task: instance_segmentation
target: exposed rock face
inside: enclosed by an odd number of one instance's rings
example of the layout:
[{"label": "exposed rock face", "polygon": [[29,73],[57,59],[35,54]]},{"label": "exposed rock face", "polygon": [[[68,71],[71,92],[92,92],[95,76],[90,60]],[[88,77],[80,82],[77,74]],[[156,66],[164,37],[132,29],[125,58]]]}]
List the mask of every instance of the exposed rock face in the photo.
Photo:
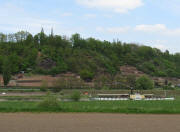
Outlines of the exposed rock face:
[{"label": "exposed rock face", "polygon": [[166,81],[168,82],[166,83],[172,83],[170,84],[176,85],[180,84],[180,79],[176,78],[162,77],[153,77],[152,79],[157,83],[160,85],[165,85]]},{"label": "exposed rock face", "polygon": [[146,74],[140,71],[136,69],[138,68],[131,66],[122,66],[121,65],[120,70],[123,76],[124,75],[137,75],[135,76],[139,77],[143,75],[144,75]]},{"label": "exposed rock face", "polygon": [[41,61],[40,62],[38,65],[40,67],[44,69],[48,69],[46,70],[53,68],[51,67],[55,67],[56,66],[56,62],[55,62],[49,58],[46,58]]},{"label": "exposed rock face", "polygon": [[[120,68],[122,75],[126,76],[131,75],[135,75],[137,78],[143,75],[147,75],[146,74],[138,70],[136,69],[138,68],[131,66],[127,66],[128,65],[124,66],[121,66]],[[165,85],[166,80],[168,83],[173,83],[171,84],[176,85],[180,84],[180,79],[176,78],[162,77],[151,77],[154,81],[155,83],[161,86]]]}]

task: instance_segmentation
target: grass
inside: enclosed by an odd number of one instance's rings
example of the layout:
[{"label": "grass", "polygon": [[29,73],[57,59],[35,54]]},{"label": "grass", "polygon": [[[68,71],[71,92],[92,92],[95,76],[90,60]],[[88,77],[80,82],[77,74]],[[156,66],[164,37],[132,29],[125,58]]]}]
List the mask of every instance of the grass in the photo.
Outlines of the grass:
[{"label": "grass", "polygon": [[[167,95],[170,97],[176,97],[176,101],[98,101],[76,102],[61,102],[57,101],[60,107],[52,108],[47,108],[39,107],[39,102],[27,101],[24,100],[37,100],[35,99],[43,100],[45,96],[46,95],[34,96],[0,96],[0,99],[4,99],[9,100],[4,102],[0,102],[0,112],[87,112],[108,113],[134,113],[139,114],[137,113],[148,114],[180,114],[180,90],[167,90]],[[125,90],[110,90],[104,91],[102,90],[98,91],[98,90],[94,93],[127,93],[131,91]],[[163,96],[165,92],[162,90],[145,90],[147,91],[143,91],[143,93],[152,93],[156,95],[160,95]],[[72,90],[64,90],[62,91],[63,95],[62,97],[67,98],[72,94]],[[88,92],[92,92],[87,90],[82,90],[81,93]],[[25,90],[38,90],[36,89],[22,89]],[[61,97],[59,92],[58,94],[53,94]],[[87,98],[84,94],[81,98]],[[17,90],[19,89],[14,89]],[[17,100],[19,101],[14,101]]]},{"label": "grass", "polygon": [[39,107],[38,102],[32,102],[18,101],[14,101],[0,102],[0,112],[88,112],[107,113],[124,113],[128,114],[132,113],[141,114],[139,113],[148,114],[180,114],[180,100],[175,100],[177,101],[99,101],[79,102],[59,102],[60,108],[48,109],[44,109],[41,107]]},{"label": "grass", "polygon": [[0,99],[11,100],[25,100],[38,99],[42,99],[46,96],[42,95],[38,95],[40,96],[0,96]]},{"label": "grass", "polygon": [[0,89],[0,92],[8,92],[21,93],[35,92],[42,92],[38,89]]}]

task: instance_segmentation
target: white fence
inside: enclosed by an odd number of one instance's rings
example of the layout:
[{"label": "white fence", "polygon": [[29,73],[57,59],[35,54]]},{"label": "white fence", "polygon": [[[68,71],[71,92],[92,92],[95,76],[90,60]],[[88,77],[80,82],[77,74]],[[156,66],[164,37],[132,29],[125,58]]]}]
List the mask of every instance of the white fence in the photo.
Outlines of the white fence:
[{"label": "white fence", "polygon": [[[100,101],[122,101],[125,100],[123,101],[127,100],[131,100],[128,98],[91,98],[91,100]],[[175,100],[175,98],[144,98],[146,99],[141,99],[143,100],[150,101],[163,100]]]},{"label": "white fence", "polygon": [[125,100],[129,100],[129,98],[92,98],[92,100],[103,101],[112,101]]}]

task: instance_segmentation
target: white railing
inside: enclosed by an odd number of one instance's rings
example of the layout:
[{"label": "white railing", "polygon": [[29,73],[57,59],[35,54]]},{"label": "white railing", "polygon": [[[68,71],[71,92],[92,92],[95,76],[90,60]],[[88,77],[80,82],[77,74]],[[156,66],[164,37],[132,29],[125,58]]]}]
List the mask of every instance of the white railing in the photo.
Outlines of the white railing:
[{"label": "white railing", "polygon": [[111,101],[124,100],[129,100],[129,98],[93,98],[93,100],[106,101]]},{"label": "white railing", "polygon": [[[123,101],[127,100],[131,100],[128,98],[91,98],[91,100],[100,101],[122,101],[125,100]],[[144,100],[149,101],[162,100],[175,100],[175,98],[144,98],[146,99],[141,99]]]}]

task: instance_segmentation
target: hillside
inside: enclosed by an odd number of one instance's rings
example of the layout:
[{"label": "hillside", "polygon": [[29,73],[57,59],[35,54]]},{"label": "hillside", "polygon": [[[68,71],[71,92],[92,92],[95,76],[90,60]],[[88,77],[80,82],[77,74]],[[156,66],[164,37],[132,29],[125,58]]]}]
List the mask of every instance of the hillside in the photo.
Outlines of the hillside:
[{"label": "hillside", "polygon": [[[123,76],[123,70],[130,71],[135,75],[144,74],[148,75],[154,78],[158,77],[171,78],[180,78],[180,53],[170,54],[169,51],[163,52],[158,49],[149,47],[148,46],[138,45],[131,43],[123,43],[119,41],[113,42],[103,41],[97,40],[93,38],[89,38],[85,39],[81,38],[79,34],[74,34],[69,38],[65,36],[54,35],[53,32],[49,35],[47,35],[42,31],[34,36],[27,32],[22,31],[14,34],[4,35],[6,34],[0,34],[0,74],[3,74],[4,69],[8,70],[13,76],[23,71],[26,73],[38,74],[43,75],[51,75],[55,76],[64,73],[70,72],[80,76],[86,81],[97,80],[98,77],[103,75],[110,79],[118,75]],[[126,69],[127,65],[136,69]],[[134,72],[137,68],[138,73]]]}]

